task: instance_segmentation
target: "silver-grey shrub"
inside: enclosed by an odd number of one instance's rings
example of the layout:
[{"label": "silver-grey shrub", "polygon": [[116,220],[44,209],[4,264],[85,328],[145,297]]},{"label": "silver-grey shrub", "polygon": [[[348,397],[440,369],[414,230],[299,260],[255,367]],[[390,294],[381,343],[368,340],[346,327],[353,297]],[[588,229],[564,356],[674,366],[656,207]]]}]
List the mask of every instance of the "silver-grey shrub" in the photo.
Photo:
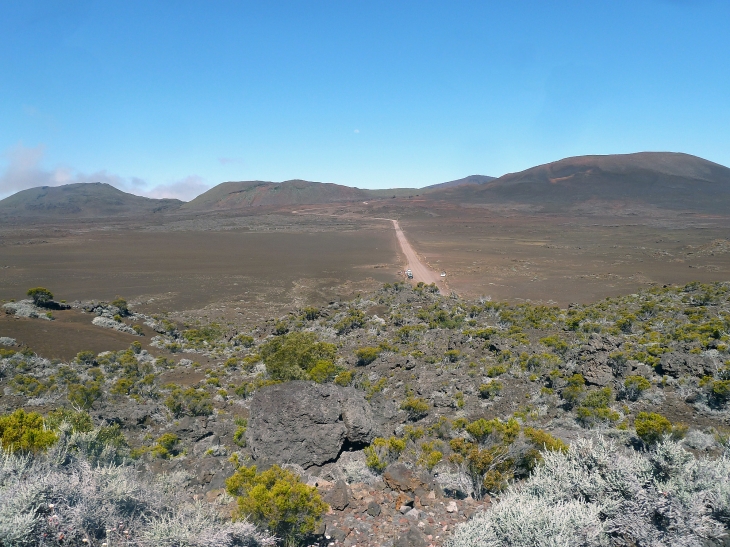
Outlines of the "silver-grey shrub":
[{"label": "silver-grey shrub", "polygon": [[626,450],[600,437],[594,441],[582,440],[574,443],[566,454],[555,452],[544,452],[544,461],[525,483],[511,487],[492,509],[478,514],[469,522],[458,527],[449,543],[449,547],[494,547],[517,546],[544,547],[577,546],[591,547],[608,546],[704,546],[710,540],[726,536],[730,522],[730,460],[726,455],[716,460],[696,459],[676,442],[665,440],[649,453]]},{"label": "silver-grey shrub", "polygon": [[100,449],[94,438],[95,432],[76,434],[67,430],[60,435],[61,439],[47,454],[35,457],[18,455],[0,451],[0,544],[4,547],[74,545],[96,547],[106,543],[110,546],[121,545],[176,547],[244,546],[249,547],[273,545],[275,541],[267,534],[260,533],[252,524],[245,522],[232,523],[222,518],[210,504],[194,503],[186,497],[184,487],[185,477],[179,474],[142,477],[131,465],[118,464],[116,448]]}]

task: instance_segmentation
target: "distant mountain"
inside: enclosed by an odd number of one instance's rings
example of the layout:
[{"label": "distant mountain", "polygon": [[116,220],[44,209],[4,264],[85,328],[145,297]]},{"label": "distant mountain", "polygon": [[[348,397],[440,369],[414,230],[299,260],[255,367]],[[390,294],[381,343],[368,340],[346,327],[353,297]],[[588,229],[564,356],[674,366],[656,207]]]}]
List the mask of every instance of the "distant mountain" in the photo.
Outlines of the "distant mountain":
[{"label": "distant mountain", "polygon": [[367,191],[356,188],[329,183],[312,182],[301,180],[291,180],[280,183],[261,181],[227,182],[217,185],[184,205],[181,209],[198,211],[225,210],[265,206],[282,206],[341,202],[366,200],[371,196]]},{"label": "distant mountain", "polygon": [[521,172],[509,174],[483,184],[446,187],[426,194],[432,199],[476,203],[519,203],[551,209],[559,209],[593,203],[615,206],[628,205],[650,205],[664,208],[727,213],[730,202],[730,168],[684,153],[643,152],[632,154],[572,157],[531,168]]},{"label": "distant mountain", "polygon": [[424,187],[422,190],[431,190],[443,188],[448,188],[467,185],[477,185],[486,183],[496,179],[496,177],[481,175],[471,175],[464,178],[436,184]]},{"label": "distant mountain", "polygon": [[21,191],[0,201],[0,215],[6,217],[42,217],[55,219],[67,217],[90,217],[135,216],[179,209],[183,202],[175,199],[152,199],[123,192],[106,183],[77,183],[55,187],[43,186]]}]

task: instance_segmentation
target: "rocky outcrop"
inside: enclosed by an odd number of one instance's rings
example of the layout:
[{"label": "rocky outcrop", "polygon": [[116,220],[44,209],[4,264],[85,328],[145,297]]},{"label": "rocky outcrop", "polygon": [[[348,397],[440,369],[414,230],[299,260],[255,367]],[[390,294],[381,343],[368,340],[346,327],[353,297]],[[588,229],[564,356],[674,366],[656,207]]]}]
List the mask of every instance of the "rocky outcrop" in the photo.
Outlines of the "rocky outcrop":
[{"label": "rocky outcrop", "polygon": [[319,466],[336,460],[345,448],[357,448],[368,444],[376,435],[377,427],[369,405],[360,391],[331,384],[317,384],[310,382],[295,381],[267,387],[256,392],[251,403],[247,440],[255,459],[273,462],[297,464],[306,469],[313,466]]},{"label": "rocky outcrop", "polygon": [[660,373],[677,378],[681,376],[690,376],[699,377],[712,374],[715,370],[717,365],[714,359],[709,354],[694,354],[679,352],[673,352],[662,355],[659,366]]}]

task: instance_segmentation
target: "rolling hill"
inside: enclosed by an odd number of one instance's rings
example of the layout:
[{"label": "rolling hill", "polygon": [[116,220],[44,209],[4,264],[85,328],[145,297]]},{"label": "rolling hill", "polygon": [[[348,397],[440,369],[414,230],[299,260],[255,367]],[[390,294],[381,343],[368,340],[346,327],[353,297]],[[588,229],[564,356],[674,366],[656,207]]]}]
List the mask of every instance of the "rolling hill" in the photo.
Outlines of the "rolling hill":
[{"label": "rolling hill", "polygon": [[225,210],[265,206],[281,206],[358,201],[370,198],[368,192],[361,189],[329,183],[323,183],[300,180],[291,180],[280,183],[261,181],[227,182],[217,185],[184,205],[181,210],[192,211],[202,211]]},{"label": "rolling hill", "polygon": [[470,175],[470,176],[446,182],[431,185],[423,188],[422,190],[433,190],[445,188],[449,188],[468,185],[478,185],[486,183],[496,179],[495,177],[480,175]]},{"label": "rolling hill", "polygon": [[648,205],[669,209],[714,212],[726,212],[730,201],[730,168],[688,154],[657,152],[644,152],[632,154],[572,157],[535,167],[516,173],[512,173],[482,184],[440,188],[428,194],[431,199],[475,203],[490,203],[494,204],[515,203],[537,206],[549,210],[581,206],[610,207],[625,205]]},{"label": "rolling hill", "polygon": [[0,201],[0,215],[6,217],[40,217],[54,219],[69,217],[79,218],[85,217],[134,216],[177,210],[183,202],[175,199],[154,199],[138,196],[121,191],[106,183],[77,183],[54,187],[42,186],[21,191]]}]

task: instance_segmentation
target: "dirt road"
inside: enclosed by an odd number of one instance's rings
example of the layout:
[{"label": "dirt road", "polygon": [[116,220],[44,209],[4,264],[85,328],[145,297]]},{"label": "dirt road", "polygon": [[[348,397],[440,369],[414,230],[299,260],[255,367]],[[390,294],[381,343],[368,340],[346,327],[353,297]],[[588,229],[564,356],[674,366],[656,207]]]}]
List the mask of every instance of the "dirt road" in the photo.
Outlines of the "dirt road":
[{"label": "dirt road", "polygon": [[421,281],[427,284],[435,283],[442,294],[448,295],[449,291],[446,285],[444,278],[440,277],[440,274],[430,269],[427,265],[420,261],[419,257],[411,246],[399,225],[398,220],[390,219],[393,224],[399,244],[407,260],[407,269],[411,269],[413,276],[413,281],[417,283]]}]

